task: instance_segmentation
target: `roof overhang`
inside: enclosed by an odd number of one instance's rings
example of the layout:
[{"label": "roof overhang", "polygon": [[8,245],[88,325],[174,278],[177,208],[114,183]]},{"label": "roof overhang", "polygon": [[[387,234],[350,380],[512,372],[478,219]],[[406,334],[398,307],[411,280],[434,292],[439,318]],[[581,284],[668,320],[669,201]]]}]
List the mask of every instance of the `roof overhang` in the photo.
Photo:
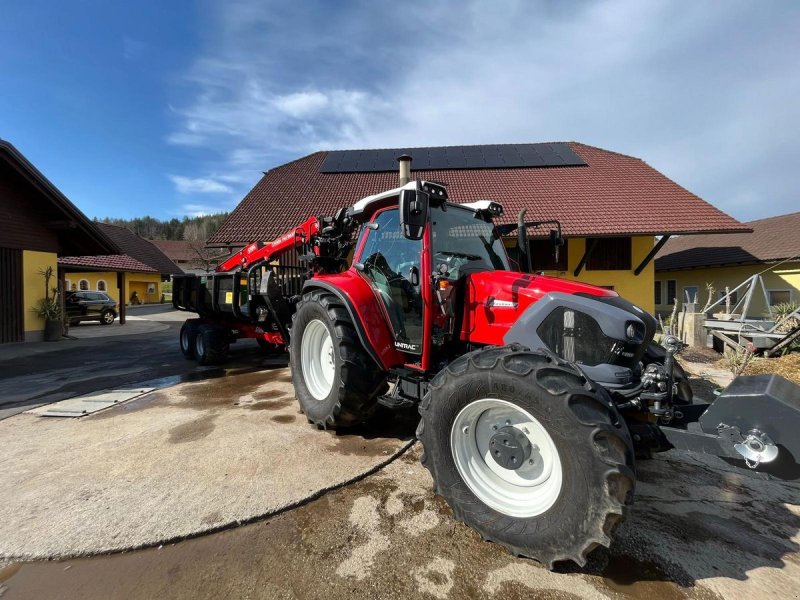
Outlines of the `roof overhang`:
[{"label": "roof overhang", "polygon": [[49,228],[59,232],[66,232],[66,235],[59,235],[59,244],[63,249],[63,254],[86,255],[118,254],[121,250],[106,236],[51,182],[10,143],[0,138],[0,156],[48,201],[58,214],[58,218],[45,222]]}]

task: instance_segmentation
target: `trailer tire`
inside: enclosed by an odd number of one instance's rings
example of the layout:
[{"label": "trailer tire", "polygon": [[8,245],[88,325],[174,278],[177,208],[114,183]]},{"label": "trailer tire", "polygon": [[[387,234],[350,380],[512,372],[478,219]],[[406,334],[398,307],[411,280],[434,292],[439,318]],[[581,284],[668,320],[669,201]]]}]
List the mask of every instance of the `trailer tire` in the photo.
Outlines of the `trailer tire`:
[{"label": "trailer tire", "polygon": [[215,365],[223,363],[227,359],[229,350],[229,333],[225,328],[206,325],[201,325],[197,330],[195,338],[194,351],[195,357],[199,365]]},{"label": "trailer tire", "polygon": [[[499,543],[515,556],[531,557],[552,569],[556,561],[571,560],[583,566],[589,553],[598,546],[609,547],[614,528],[622,522],[633,499],[635,481],[633,444],[626,425],[605,391],[587,380],[575,367],[555,357],[515,345],[481,349],[458,358],[433,379],[420,405],[421,420],[416,434],[423,446],[422,464],[431,472],[435,491],[449,503],[457,519],[477,530],[483,539]],[[499,449],[505,453],[499,460],[491,458]]]},{"label": "trailer tire", "polygon": [[375,409],[377,397],[386,390],[386,375],[375,363],[362,347],[349,313],[340,299],[332,294],[319,289],[304,293],[293,316],[289,351],[292,380],[300,407],[309,421],[322,429],[352,426],[367,420]]},{"label": "trailer tire", "polygon": [[184,357],[188,360],[195,360],[195,339],[197,335],[199,324],[191,320],[187,320],[182,324],[179,336],[179,342],[181,351]]}]

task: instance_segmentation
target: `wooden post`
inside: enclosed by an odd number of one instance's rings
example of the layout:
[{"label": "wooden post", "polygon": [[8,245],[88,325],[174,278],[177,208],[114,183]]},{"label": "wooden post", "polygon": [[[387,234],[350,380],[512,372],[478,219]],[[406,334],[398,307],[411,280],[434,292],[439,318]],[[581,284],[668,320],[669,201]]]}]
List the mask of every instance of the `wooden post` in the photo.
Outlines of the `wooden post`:
[{"label": "wooden post", "polygon": [[126,321],[126,298],[124,297],[125,291],[125,276],[124,272],[117,272],[117,285],[119,292],[118,296],[119,298],[119,324],[124,325]]},{"label": "wooden post", "polygon": [[66,290],[65,283],[65,273],[62,267],[57,269],[58,280],[59,300],[60,312],[62,319],[62,336],[67,336],[69,324],[65,309],[65,294]]}]

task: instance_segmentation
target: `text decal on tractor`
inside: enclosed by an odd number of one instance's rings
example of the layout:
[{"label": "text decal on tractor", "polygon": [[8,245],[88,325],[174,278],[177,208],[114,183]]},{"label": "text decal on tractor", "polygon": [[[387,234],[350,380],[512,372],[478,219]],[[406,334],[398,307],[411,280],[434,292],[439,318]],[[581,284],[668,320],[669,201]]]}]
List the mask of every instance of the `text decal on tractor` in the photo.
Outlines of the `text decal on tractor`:
[{"label": "text decal on tractor", "polygon": [[[609,545],[635,494],[634,456],[674,448],[722,456],[744,467],[797,476],[800,450],[800,387],[776,376],[738,377],[712,405],[694,403],[687,377],[674,359],[680,341],[668,336],[661,347],[653,342],[656,322],[649,314],[607,289],[530,273],[526,230],[548,225],[554,254],[563,243],[558,222],[525,222],[523,210],[516,224],[495,226],[492,220],[503,214],[501,204],[487,200],[465,204],[451,203],[444,183],[418,180],[363,199],[329,217],[312,217],[272,242],[250,244],[211,274],[176,276],[173,291],[174,307],[200,314],[183,325],[179,343],[184,355],[205,364],[224,361],[230,343],[241,337],[256,338],[267,353],[288,350],[296,396],[307,419],[321,428],[350,426],[368,419],[378,404],[397,410],[418,406],[421,417],[417,434],[424,448],[423,461],[433,477],[435,491],[444,497],[458,518],[517,555],[529,556],[550,566],[564,559],[583,564],[592,548]],[[517,231],[520,265],[509,260],[502,238]]]}]

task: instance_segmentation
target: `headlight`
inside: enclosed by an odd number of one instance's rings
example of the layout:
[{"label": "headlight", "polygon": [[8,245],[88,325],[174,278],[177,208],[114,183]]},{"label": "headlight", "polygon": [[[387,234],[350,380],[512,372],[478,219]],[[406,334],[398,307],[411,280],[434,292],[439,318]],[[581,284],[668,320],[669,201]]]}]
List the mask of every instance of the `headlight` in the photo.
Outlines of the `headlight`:
[{"label": "headlight", "polygon": [[640,324],[633,322],[628,322],[626,328],[626,335],[629,340],[636,342],[642,341],[644,337],[644,333],[643,328]]}]

